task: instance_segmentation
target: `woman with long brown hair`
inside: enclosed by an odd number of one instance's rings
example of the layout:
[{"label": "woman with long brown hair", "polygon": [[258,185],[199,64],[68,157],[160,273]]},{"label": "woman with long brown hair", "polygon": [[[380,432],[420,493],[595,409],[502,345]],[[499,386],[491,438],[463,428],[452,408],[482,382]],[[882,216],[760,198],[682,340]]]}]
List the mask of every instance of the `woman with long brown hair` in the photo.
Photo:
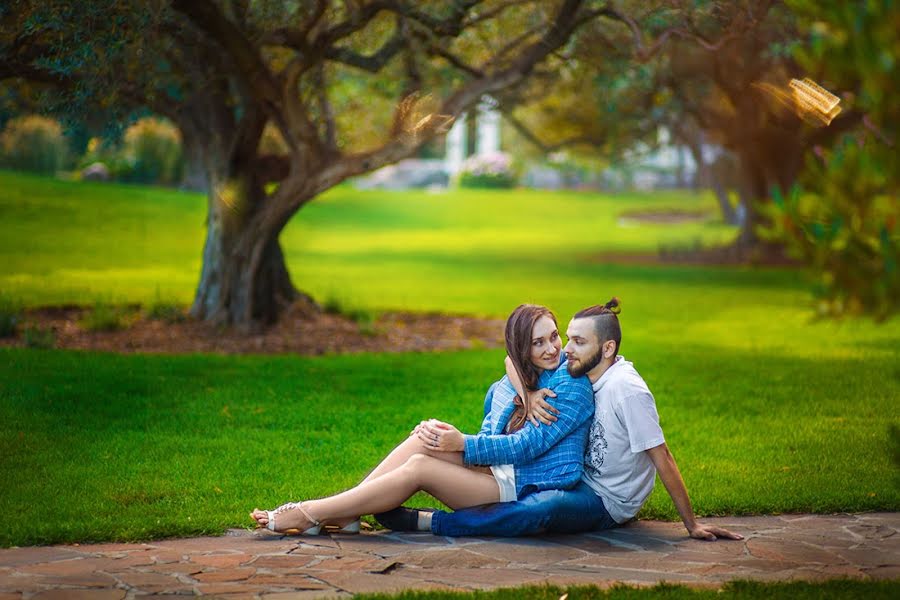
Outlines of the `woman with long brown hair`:
[{"label": "woman with long brown hair", "polygon": [[453,509],[518,499],[532,492],[544,489],[563,489],[575,485],[581,476],[583,450],[593,409],[592,391],[585,378],[572,379],[564,369],[559,369],[561,344],[555,316],[545,307],[525,304],[515,308],[506,323],[506,349],[516,373],[529,390],[546,387],[556,391],[559,420],[550,427],[537,428],[525,422],[523,408],[515,404],[515,392],[506,377],[492,386],[487,394],[490,404],[480,432],[475,435],[464,435],[451,425],[435,421],[423,422],[359,484],[351,489],[330,497],[287,504],[270,511],[256,509],[250,514],[258,525],[275,531],[298,530],[307,534],[318,534],[323,524],[335,524],[347,531],[354,531],[354,522],[361,515],[379,513],[395,508],[418,491],[426,491]]}]

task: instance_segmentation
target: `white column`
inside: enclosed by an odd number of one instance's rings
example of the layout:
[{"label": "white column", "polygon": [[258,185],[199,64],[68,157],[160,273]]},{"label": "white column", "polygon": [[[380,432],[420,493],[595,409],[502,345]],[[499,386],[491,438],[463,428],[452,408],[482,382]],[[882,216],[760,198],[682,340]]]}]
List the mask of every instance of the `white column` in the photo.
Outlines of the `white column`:
[{"label": "white column", "polygon": [[459,172],[466,157],[466,134],[467,130],[466,117],[466,113],[462,113],[454,122],[446,137],[446,146],[445,163],[448,174],[452,177]]},{"label": "white column", "polygon": [[496,110],[497,102],[492,98],[484,96],[478,107],[477,134],[476,143],[476,155],[482,155],[495,153],[500,151],[500,113]]}]

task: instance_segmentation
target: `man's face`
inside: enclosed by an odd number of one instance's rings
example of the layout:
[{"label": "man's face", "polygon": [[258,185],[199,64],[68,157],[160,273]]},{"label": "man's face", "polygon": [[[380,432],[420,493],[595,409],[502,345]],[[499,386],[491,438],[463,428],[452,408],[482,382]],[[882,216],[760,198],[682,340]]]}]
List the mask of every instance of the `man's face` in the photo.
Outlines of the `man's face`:
[{"label": "man's face", "polygon": [[579,377],[589,372],[602,361],[602,352],[601,345],[595,330],[593,320],[588,318],[570,320],[567,330],[568,341],[564,349],[568,362],[567,367],[569,374],[573,377]]}]

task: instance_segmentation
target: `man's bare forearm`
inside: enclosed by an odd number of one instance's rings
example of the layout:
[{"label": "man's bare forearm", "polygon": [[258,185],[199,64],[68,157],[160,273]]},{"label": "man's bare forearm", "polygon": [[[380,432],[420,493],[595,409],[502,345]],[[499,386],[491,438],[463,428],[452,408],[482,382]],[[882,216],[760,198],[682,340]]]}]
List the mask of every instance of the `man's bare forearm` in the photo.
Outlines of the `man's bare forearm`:
[{"label": "man's bare forearm", "polygon": [[671,498],[684,524],[690,533],[697,523],[685,484],[673,456],[665,443],[647,451],[658,472],[659,477]]}]

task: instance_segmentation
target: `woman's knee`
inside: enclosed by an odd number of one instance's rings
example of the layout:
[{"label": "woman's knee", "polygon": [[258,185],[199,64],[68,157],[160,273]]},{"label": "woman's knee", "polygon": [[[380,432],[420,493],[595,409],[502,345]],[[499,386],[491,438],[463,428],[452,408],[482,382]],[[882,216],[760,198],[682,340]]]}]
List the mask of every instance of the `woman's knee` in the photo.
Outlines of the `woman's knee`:
[{"label": "woman's knee", "polygon": [[430,455],[431,451],[417,435],[413,435],[408,437],[406,441],[402,444],[409,450],[415,453]]},{"label": "woman's knee", "polygon": [[418,483],[422,481],[424,476],[429,470],[433,470],[436,459],[423,453],[415,453],[408,458],[401,467],[408,476]]}]

